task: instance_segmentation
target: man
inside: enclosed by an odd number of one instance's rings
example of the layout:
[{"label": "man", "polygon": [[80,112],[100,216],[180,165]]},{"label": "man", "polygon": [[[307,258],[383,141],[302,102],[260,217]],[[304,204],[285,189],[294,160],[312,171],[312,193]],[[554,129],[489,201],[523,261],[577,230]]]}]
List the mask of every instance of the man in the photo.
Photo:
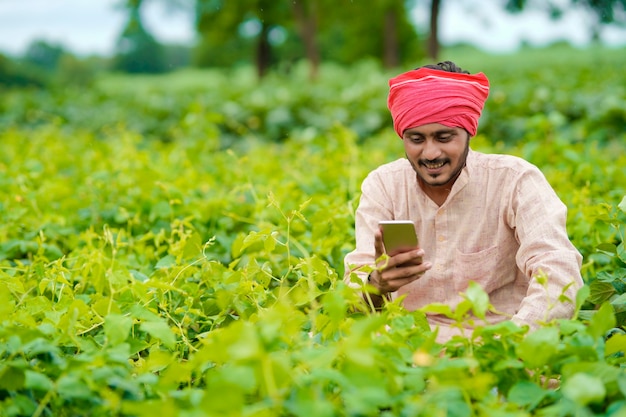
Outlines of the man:
[{"label": "man", "polygon": [[[559,199],[539,169],[522,159],[506,155],[486,155],[469,149],[470,138],[476,135],[478,121],[489,92],[489,81],[483,73],[471,74],[448,61],[406,72],[390,80],[388,103],[396,132],[403,141],[406,157],[384,165],[371,172],[362,183],[362,194],[356,214],[356,249],[346,256],[346,282],[350,282],[353,273],[377,289],[380,295],[369,295],[377,306],[383,305],[384,297],[403,297],[404,306],[411,311],[433,303],[445,303],[453,308],[461,301],[470,281],[474,281],[485,290],[497,313],[488,313],[487,322],[494,323],[509,319],[518,324],[536,328],[543,322],[556,318],[570,318],[573,312],[576,292],[583,284],[580,272],[581,256],[568,239],[566,228],[566,207]],[[378,224],[382,220],[412,220],[419,240],[418,247],[385,257],[381,231]],[[437,341],[444,342],[459,331],[448,317],[432,314],[427,317],[432,328],[438,331]],[[371,273],[362,272],[365,264],[374,268]],[[563,293],[571,302],[558,301]],[[537,280],[538,276],[547,277],[547,284]]]}]

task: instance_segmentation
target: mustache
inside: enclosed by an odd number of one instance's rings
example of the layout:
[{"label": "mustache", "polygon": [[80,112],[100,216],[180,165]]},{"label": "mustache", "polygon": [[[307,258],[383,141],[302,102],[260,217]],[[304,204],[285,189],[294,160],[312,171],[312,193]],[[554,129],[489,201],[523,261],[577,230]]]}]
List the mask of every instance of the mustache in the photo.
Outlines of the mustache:
[{"label": "mustache", "polygon": [[449,162],[449,158],[439,158],[432,160],[426,159],[422,159],[418,160],[418,163],[421,165],[428,165],[441,164]]}]

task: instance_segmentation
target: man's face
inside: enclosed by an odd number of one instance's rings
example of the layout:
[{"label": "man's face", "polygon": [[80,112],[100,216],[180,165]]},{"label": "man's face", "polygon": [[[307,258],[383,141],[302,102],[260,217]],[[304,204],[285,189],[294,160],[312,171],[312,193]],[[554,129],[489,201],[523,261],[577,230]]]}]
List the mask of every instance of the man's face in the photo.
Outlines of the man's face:
[{"label": "man's face", "polygon": [[432,123],[408,129],[403,132],[403,140],[406,155],[418,176],[425,186],[436,187],[451,187],[461,171],[465,164],[469,148],[469,133],[462,128],[445,126],[437,123]]}]

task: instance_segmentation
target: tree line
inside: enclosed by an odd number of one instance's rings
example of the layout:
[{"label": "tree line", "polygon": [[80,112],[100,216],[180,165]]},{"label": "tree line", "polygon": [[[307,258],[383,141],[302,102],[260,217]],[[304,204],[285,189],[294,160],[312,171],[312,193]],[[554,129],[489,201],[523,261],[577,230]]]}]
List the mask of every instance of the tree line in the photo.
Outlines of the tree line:
[{"label": "tree line", "polygon": [[[287,1],[265,0],[120,0],[119,6],[126,19],[118,38],[114,56],[79,60],[61,47],[42,40],[34,42],[20,60],[15,61],[0,54],[0,84],[24,85],[42,83],[55,69],[70,81],[87,81],[93,72],[102,69],[132,73],[159,73],[185,66],[210,67],[230,67],[242,64],[254,64],[260,78],[273,68],[287,69],[295,62],[305,60],[309,63],[311,79],[316,77],[320,63],[326,61],[349,64],[365,59],[374,59],[388,69],[415,62],[424,57],[436,60],[439,54],[439,16],[443,0],[431,0],[428,28],[417,27],[411,18],[411,12],[418,5],[416,0],[293,0]],[[597,36],[602,25],[615,23],[626,26],[626,0],[569,0],[568,4],[551,0],[492,0],[479,3],[487,14],[490,8],[499,7],[511,13],[517,13],[529,8],[540,9],[554,19],[558,19],[569,6],[585,7],[593,18],[592,32]],[[193,16],[197,42],[192,46],[160,44],[143,24],[142,9],[149,2],[159,2],[174,11],[181,9]],[[455,0],[446,0],[454,5]]]},{"label": "tree line", "polygon": [[[312,78],[316,75],[320,62],[328,60],[343,63],[352,63],[364,58],[372,58],[379,61],[387,68],[393,68],[425,56],[437,61],[439,53],[439,16],[443,0],[431,0],[429,24],[426,28],[416,27],[411,18],[411,12],[417,5],[417,0],[297,0],[287,1],[265,0],[125,0],[131,16],[147,1],[159,1],[172,7],[193,7],[198,38],[194,59],[198,66],[229,66],[239,62],[254,62],[260,77],[267,73],[270,67],[305,58],[310,63]],[[555,19],[560,18],[566,10],[572,7],[584,7],[593,18],[591,30],[597,39],[601,25],[613,23],[626,24],[626,0],[569,0],[569,4],[552,0],[491,0],[479,2],[486,14],[494,8],[501,8],[510,13],[518,13],[528,8],[538,9]],[[460,1],[448,0],[448,2],[459,5]]]}]

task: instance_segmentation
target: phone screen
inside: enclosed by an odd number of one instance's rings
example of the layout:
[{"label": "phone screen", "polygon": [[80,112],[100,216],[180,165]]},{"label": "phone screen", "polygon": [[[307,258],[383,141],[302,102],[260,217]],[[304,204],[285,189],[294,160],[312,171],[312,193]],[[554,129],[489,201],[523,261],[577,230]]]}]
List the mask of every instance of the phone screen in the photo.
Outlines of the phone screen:
[{"label": "phone screen", "polygon": [[379,223],[382,229],[384,247],[387,254],[393,254],[402,249],[416,249],[418,242],[414,224],[411,220],[393,220],[391,221],[380,221]]}]

